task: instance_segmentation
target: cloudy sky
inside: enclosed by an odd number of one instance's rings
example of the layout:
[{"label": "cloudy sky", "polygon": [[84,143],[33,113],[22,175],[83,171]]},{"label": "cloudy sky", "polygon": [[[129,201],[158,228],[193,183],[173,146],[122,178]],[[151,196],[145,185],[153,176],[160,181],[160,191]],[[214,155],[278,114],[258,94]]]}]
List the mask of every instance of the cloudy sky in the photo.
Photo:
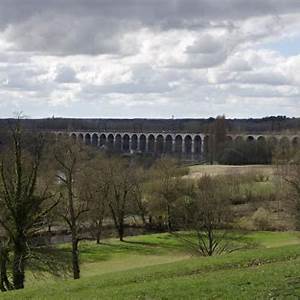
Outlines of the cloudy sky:
[{"label": "cloudy sky", "polygon": [[118,0],[0,0],[0,117],[11,117],[16,112],[23,111],[27,116],[34,117],[62,116],[67,117],[165,117],[209,117],[224,113],[229,117],[260,117],[270,115],[300,116],[300,0]]}]

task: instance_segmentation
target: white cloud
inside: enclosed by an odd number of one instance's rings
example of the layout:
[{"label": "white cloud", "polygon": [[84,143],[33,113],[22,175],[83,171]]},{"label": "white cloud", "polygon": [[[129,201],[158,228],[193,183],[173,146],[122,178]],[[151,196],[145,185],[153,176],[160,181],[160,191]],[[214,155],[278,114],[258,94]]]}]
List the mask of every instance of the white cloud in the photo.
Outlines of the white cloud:
[{"label": "white cloud", "polygon": [[172,0],[168,1],[148,0],[100,0],[88,2],[81,0],[18,1],[14,0],[2,0],[0,4],[0,103],[2,116],[11,116],[13,111],[22,110],[30,115],[43,116],[62,114],[66,116],[121,117],[168,117],[173,114],[178,117],[206,117],[224,113],[230,116],[260,116],[274,114],[300,115],[299,83],[300,54],[292,56],[283,55],[275,42],[298,38],[300,26],[300,2],[289,0],[244,1],[240,0]]}]

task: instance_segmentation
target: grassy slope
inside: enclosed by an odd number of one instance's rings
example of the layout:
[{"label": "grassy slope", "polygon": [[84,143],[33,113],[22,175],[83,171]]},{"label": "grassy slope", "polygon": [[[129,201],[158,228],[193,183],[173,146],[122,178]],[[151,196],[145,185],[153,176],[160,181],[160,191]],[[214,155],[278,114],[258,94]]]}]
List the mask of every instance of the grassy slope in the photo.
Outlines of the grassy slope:
[{"label": "grassy slope", "polygon": [[[261,244],[260,249],[242,251],[223,256],[207,258],[188,258],[179,243],[167,234],[143,236],[130,238],[128,243],[121,244],[112,240],[100,247],[90,243],[84,244],[82,248],[82,258],[85,262],[84,267],[88,270],[93,265],[92,272],[83,272],[83,278],[78,281],[69,280],[50,284],[45,284],[41,287],[30,287],[23,291],[1,294],[1,299],[158,299],[208,299],[216,298],[229,299],[265,299],[275,297],[279,295],[284,298],[300,296],[300,248],[297,233],[276,233],[262,232],[250,234],[247,238]],[[171,257],[175,257],[176,263],[166,263]],[[111,264],[116,266],[106,270]],[[153,263],[153,266],[146,266]]]}]

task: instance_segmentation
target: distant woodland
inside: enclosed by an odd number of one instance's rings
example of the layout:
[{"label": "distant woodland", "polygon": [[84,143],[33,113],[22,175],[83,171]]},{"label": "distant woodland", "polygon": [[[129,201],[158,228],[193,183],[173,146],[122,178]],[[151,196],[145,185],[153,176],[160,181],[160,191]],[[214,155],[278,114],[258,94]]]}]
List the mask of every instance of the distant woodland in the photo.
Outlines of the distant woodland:
[{"label": "distant woodland", "polygon": [[[40,130],[81,130],[110,131],[122,131],[145,132],[160,132],[164,131],[185,132],[208,132],[210,126],[215,120],[215,118],[201,119],[99,119],[54,118],[36,119],[22,119],[22,127]],[[246,119],[226,119],[228,133],[240,133],[245,132],[249,133],[276,132],[288,131],[289,132],[296,132],[300,130],[300,118],[289,118],[285,116],[273,116],[257,119],[252,118]],[[8,125],[8,121],[13,122],[13,119],[0,119],[0,127],[3,128]]]}]

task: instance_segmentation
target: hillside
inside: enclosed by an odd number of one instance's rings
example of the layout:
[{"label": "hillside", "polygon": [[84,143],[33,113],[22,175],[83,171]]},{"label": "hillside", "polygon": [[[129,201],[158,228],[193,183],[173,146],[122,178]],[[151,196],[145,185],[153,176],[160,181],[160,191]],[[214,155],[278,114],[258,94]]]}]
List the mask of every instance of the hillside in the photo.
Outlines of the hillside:
[{"label": "hillside", "polygon": [[[82,258],[85,264],[83,278],[77,281],[69,280],[58,282],[48,278],[22,291],[10,292],[2,295],[1,299],[161,299],[284,299],[289,298],[294,299],[300,297],[300,248],[298,234],[292,232],[279,233],[260,232],[247,235],[246,239],[253,247],[228,254],[209,258],[190,256],[178,241],[168,234],[160,234],[128,238],[127,243],[120,243],[114,240],[105,241],[103,245],[97,246],[91,243],[84,243]],[[173,263],[171,257],[175,258]]]}]

